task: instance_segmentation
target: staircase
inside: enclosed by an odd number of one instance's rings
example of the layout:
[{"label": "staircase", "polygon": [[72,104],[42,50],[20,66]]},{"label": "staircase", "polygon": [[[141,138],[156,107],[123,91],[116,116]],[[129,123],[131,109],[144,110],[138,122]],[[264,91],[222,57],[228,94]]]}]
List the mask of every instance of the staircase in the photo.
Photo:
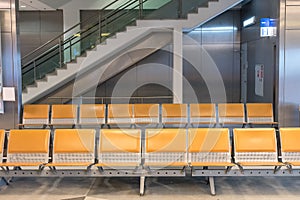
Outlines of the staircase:
[{"label": "staircase", "polygon": [[[27,63],[22,65],[23,83],[23,87],[22,100],[23,104],[32,103],[46,96],[57,94],[65,94],[63,96],[79,96],[100,84],[158,50],[171,43],[173,38],[173,29],[181,29],[184,31],[188,31],[207,22],[211,19],[242,2],[244,0],[232,0],[206,1],[196,0],[188,1],[191,5],[183,5],[181,0],[171,1],[160,6],[160,8],[147,15],[143,15],[142,11],[143,7],[155,0],[144,0],[140,3],[134,0],[129,0],[117,9],[108,13],[105,17],[94,24],[77,32],[67,39],[63,39],[64,35],[74,32],[74,28],[82,27],[83,23],[76,25],[65,33],[44,45],[23,59],[21,63]],[[152,19],[160,16],[154,13],[159,12],[165,13],[164,9],[170,9],[170,7],[181,7],[180,12],[176,18],[170,17],[172,19]],[[115,0],[103,8],[105,10],[119,0]],[[115,26],[122,21],[122,27]],[[198,7],[201,5],[209,5],[205,7]],[[192,13],[188,13],[194,10],[198,12]]]}]

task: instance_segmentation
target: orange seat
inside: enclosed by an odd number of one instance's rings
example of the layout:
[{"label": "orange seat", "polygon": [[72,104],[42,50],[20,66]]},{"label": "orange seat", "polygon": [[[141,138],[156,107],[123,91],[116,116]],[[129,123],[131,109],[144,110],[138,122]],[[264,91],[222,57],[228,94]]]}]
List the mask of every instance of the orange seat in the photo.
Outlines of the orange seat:
[{"label": "orange seat", "polygon": [[224,124],[240,124],[244,125],[245,123],[245,119],[244,104],[240,103],[225,103],[223,104],[218,104],[218,109],[219,123]]},{"label": "orange seat", "polygon": [[99,163],[96,164],[96,166],[101,167],[107,166],[108,167],[125,167],[123,168],[132,167],[138,167],[141,163],[141,130],[137,129],[102,129],[100,132],[100,136],[99,153],[98,151],[99,159]]},{"label": "orange seat", "polygon": [[34,126],[41,127],[46,127],[49,123],[49,113],[50,107],[49,105],[41,104],[31,104],[33,105],[26,104],[28,105],[24,105],[23,112],[22,124],[19,125],[22,127],[36,127]]},{"label": "orange seat", "polygon": [[54,131],[53,154],[53,159],[52,163],[47,164],[47,166],[52,167],[52,166],[57,167],[78,167],[76,166],[88,167],[95,163],[95,129],[58,129]]},{"label": "orange seat", "polygon": [[273,107],[271,103],[248,103],[246,104],[247,112],[247,122],[251,124],[271,124],[271,125],[275,124],[275,125],[279,123],[275,122],[274,123],[273,108]]},{"label": "orange seat", "polygon": [[146,136],[145,165],[147,166],[168,167],[172,166],[173,167],[183,167],[187,165],[186,142],[186,129],[146,129]]},{"label": "orange seat", "polygon": [[231,160],[231,151],[229,135],[229,130],[226,128],[221,129],[219,128],[200,128],[196,129],[188,129],[188,134],[189,140],[188,144],[189,161],[191,166],[222,166],[226,167],[230,166],[234,166]]},{"label": "orange seat", "polygon": [[101,124],[99,125],[105,124],[105,105],[103,104],[82,104],[80,105],[79,124],[84,125],[94,125]]},{"label": "orange seat", "polygon": [[246,128],[242,129],[233,129],[234,136],[235,158],[235,162],[242,166],[283,166],[283,163],[278,161],[277,150],[277,145],[276,138],[275,129],[271,128]]},{"label": "orange seat", "polygon": [[1,164],[1,166],[14,167],[36,166],[40,166],[48,162],[49,156],[49,150],[50,130],[31,130],[27,129],[25,130],[11,130],[9,134],[7,153],[7,162]]},{"label": "orange seat", "polygon": [[3,154],[4,148],[4,143],[5,135],[5,131],[4,130],[0,130],[0,163],[2,163]]},{"label": "orange seat", "polygon": [[300,166],[300,147],[299,143],[300,139],[300,128],[280,128],[281,149],[282,155],[282,161],[289,164],[293,166]]},{"label": "orange seat", "polygon": [[171,124],[175,124],[179,125],[182,124],[187,125],[188,121],[187,116],[187,104],[162,104],[162,122],[164,125]]},{"label": "orange seat", "polygon": [[195,124],[210,124],[214,125],[217,123],[216,119],[215,104],[190,104],[190,122],[192,125]]},{"label": "orange seat", "polygon": [[135,124],[158,124],[159,122],[159,104],[134,104],[134,120]]},{"label": "orange seat", "polygon": [[109,104],[108,107],[108,115],[107,122],[109,125],[114,124],[133,124],[134,122],[133,117],[133,113],[132,109],[133,105],[131,104]]},{"label": "orange seat", "polygon": [[59,105],[57,104],[52,106],[51,125],[68,125],[75,126],[75,125],[77,122],[77,105],[71,104],[67,104]]}]

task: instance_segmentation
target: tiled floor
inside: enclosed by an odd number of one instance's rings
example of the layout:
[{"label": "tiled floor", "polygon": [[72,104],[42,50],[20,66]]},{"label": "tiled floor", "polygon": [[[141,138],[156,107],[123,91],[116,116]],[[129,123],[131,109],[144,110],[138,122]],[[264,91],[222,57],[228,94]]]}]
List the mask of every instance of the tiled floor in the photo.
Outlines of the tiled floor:
[{"label": "tiled floor", "polygon": [[0,192],[0,199],[3,200],[84,200],[130,200],[141,199],[146,200],[159,199],[165,199],[180,200],[184,199],[201,200],[230,200],[234,199],[239,200],[279,200],[286,199],[293,200],[300,199],[300,177],[219,177],[215,180],[217,196],[211,196],[209,192],[209,187],[204,180],[204,178],[146,178],[146,191],[143,197],[139,196],[139,178],[15,178],[9,186],[2,186]]}]

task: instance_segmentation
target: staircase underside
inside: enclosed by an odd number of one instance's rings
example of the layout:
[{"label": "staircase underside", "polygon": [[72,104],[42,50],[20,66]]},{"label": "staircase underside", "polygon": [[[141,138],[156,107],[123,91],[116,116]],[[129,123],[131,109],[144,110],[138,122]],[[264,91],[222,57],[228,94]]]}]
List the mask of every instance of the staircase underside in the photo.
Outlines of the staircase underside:
[{"label": "staircase underside", "polygon": [[47,75],[45,79],[37,81],[36,87],[27,87],[27,93],[23,93],[22,98],[23,104],[33,103],[34,102],[44,100],[49,97],[77,97],[96,88],[100,84],[131,66],[146,57],[165,46],[173,41],[173,30],[180,30],[187,31],[199,26],[237,5],[244,0],[220,0],[209,2],[209,8],[199,8],[197,13],[189,14],[188,19],[172,20],[137,20],[137,26],[132,27],[128,27],[126,32],[117,33],[116,38],[110,38],[106,40],[106,44],[99,44],[94,50],[86,52],[86,57],[78,57],[75,63],[68,63],[66,69],[58,69],[55,74]]}]

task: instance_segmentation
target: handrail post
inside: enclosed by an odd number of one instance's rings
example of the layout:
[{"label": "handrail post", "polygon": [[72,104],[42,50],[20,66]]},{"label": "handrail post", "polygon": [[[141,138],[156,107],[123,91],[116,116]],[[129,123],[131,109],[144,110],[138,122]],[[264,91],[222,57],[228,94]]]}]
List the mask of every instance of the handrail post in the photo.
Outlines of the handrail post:
[{"label": "handrail post", "polygon": [[142,19],[143,17],[143,0],[139,0],[139,18]]},{"label": "handrail post", "polygon": [[69,43],[70,43],[69,49],[70,47],[70,63],[72,60],[72,43],[71,38]]},{"label": "handrail post", "polygon": [[62,49],[62,40],[60,36],[59,39],[59,44],[58,42],[59,48],[59,64],[60,68],[61,68],[63,64]]},{"label": "handrail post", "polygon": [[38,80],[36,78],[36,62],[34,59],[33,64],[33,70],[34,74],[33,77],[34,81]]},{"label": "handrail post", "polygon": [[178,0],[178,11],[177,9],[178,14],[178,18],[181,19],[182,17],[182,0]]},{"label": "handrail post", "polygon": [[99,35],[99,45],[102,41],[100,40],[102,40],[102,36],[101,33],[102,35],[101,28],[101,9],[99,12],[99,17],[98,15],[99,19],[98,18],[99,22],[98,20],[99,25],[98,23]]}]

